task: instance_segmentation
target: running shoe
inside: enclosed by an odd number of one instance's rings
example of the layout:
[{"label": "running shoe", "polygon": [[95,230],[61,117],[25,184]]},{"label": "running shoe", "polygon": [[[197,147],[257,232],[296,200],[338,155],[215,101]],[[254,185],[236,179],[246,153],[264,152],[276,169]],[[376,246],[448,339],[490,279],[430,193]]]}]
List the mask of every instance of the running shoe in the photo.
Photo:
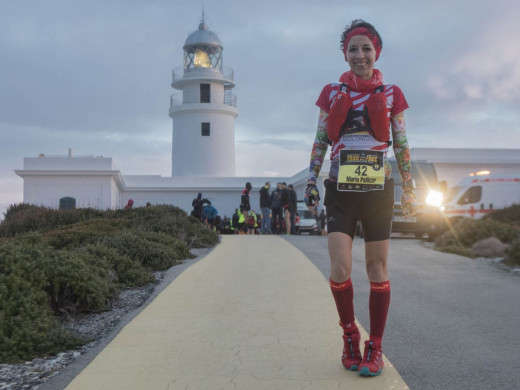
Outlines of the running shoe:
[{"label": "running shoe", "polygon": [[349,334],[345,333],[343,336],[344,342],[344,346],[342,358],[342,363],[347,370],[353,371],[357,371],[362,358],[359,347],[360,341],[360,333],[358,332]]},{"label": "running shoe", "polygon": [[363,358],[359,368],[359,374],[363,376],[378,376],[382,371],[384,363],[383,362],[383,357],[380,343],[377,343],[371,340],[367,340],[365,343],[365,348]]}]

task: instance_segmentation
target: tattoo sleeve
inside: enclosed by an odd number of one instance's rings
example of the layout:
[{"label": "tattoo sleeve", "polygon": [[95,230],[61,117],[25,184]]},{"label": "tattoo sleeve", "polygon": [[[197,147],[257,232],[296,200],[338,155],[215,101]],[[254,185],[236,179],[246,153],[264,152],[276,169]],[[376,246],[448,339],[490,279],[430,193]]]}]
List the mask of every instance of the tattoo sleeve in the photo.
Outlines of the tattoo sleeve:
[{"label": "tattoo sleeve", "polygon": [[317,130],[316,136],[312,148],[310,162],[308,184],[316,184],[328,148],[327,125],[327,120],[328,114],[324,110],[320,110],[318,121]]},{"label": "tattoo sleeve", "polygon": [[393,149],[396,159],[396,160],[403,182],[411,179],[411,168],[410,153],[406,134],[404,113],[399,113],[391,118],[393,145]]}]

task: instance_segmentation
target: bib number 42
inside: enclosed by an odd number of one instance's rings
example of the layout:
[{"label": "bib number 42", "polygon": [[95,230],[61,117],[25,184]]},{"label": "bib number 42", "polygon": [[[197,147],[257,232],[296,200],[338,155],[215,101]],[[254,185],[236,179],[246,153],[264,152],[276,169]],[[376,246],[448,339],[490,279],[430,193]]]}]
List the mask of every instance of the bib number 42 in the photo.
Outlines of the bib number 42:
[{"label": "bib number 42", "polygon": [[367,166],[357,166],[357,167],[354,172],[359,176],[367,176]]}]

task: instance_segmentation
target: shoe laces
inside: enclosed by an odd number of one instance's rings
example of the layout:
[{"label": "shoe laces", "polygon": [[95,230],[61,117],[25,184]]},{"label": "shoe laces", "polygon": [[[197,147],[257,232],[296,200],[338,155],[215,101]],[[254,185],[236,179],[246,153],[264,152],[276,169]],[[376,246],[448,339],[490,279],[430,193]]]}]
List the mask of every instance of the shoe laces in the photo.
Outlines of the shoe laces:
[{"label": "shoe laces", "polygon": [[356,357],[356,353],[354,350],[354,345],[353,338],[354,334],[344,334],[343,338],[346,342],[346,344],[344,350],[344,355],[345,357],[354,358]]},{"label": "shoe laces", "polygon": [[371,361],[375,354],[375,352],[379,349],[376,347],[374,347],[374,343],[371,339],[368,344],[368,348],[365,349],[365,352],[366,358],[362,359],[368,362]]},{"label": "shoe laces", "polygon": [[373,353],[372,350],[373,343],[371,342],[370,341],[368,349],[367,358],[367,359],[365,360],[370,361]]}]

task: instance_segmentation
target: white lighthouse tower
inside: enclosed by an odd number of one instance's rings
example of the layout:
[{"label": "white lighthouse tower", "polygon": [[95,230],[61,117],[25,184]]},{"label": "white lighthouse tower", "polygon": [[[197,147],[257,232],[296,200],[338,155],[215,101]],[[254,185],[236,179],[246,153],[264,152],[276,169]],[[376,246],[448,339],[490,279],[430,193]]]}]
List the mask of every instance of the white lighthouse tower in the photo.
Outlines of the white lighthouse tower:
[{"label": "white lighthouse tower", "polygon": [[223,48],[220,40],[216,34],[208,29],[203,13],[199,29],[189,35],[184,44],[184,67],[173,69],[172,87],[183,92],[172,95],[169,114],[173,121],[172,152],[172,176],[223,177],[235,177],[235,153],[234,122],[238,114],[236,103],[236,96],[232,94],[232,89],[235,85],[233,70],[222,66],[222,54]]}]

